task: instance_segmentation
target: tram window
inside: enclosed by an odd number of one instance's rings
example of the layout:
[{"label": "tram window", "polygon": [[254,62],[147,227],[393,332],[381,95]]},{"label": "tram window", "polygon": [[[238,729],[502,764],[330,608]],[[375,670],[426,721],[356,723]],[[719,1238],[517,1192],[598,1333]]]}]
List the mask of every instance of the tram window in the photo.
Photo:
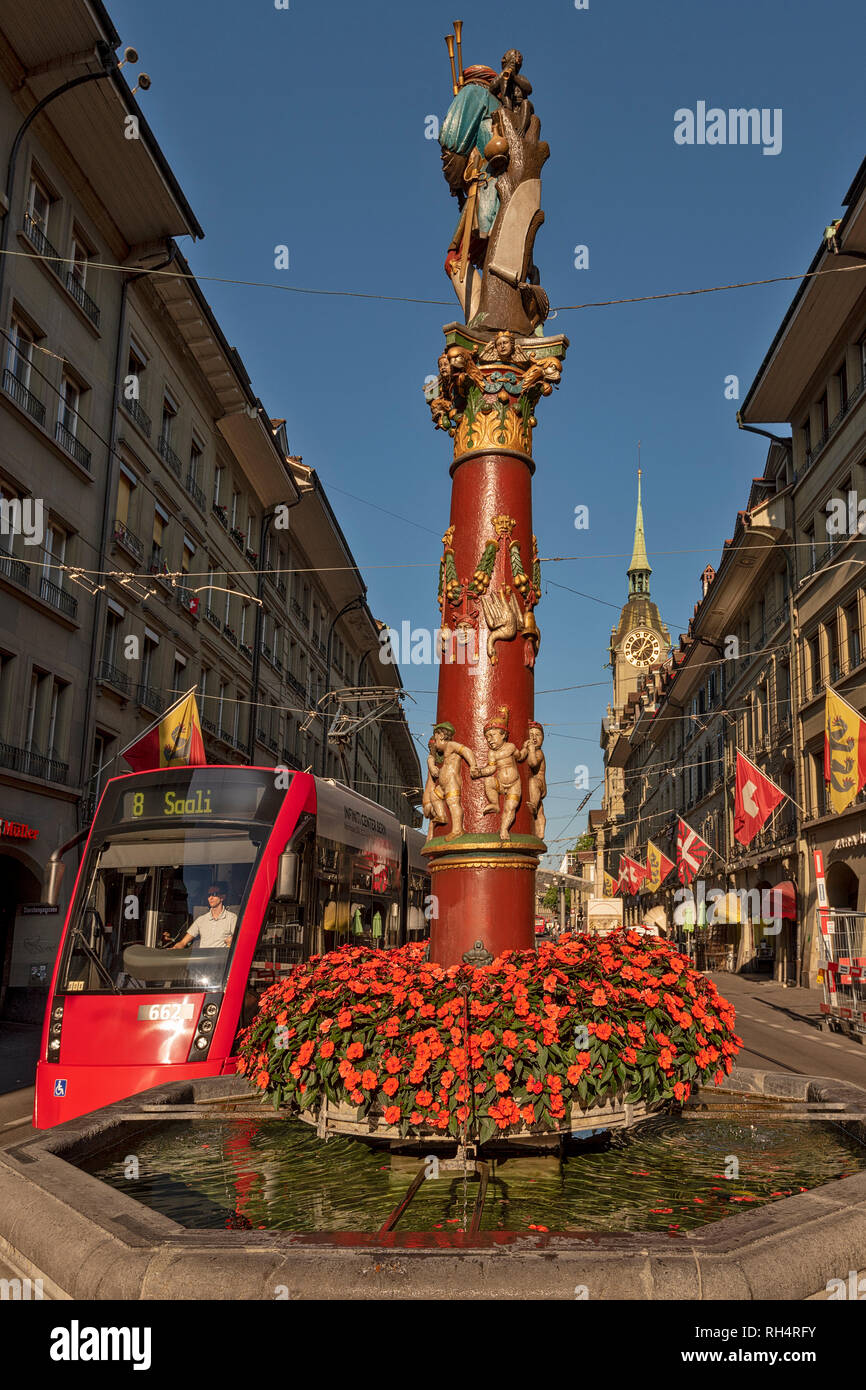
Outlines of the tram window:
[{"label": "tram window", "polygon": [[231,948],[205,949],[196,946],[175,952],[165,949],[183,938],[191,923],[209,912],[207,889],[214,881],[226,884],[225,910],[238,918],[260,851],[259,839],[245,830],[223,835],[188,831],[132,836],[118,834],[91,850],[83,871],[78,908],[65,944],[59,988],[77,992],[114,992],[221,988],[237,935],[236,925]]}]

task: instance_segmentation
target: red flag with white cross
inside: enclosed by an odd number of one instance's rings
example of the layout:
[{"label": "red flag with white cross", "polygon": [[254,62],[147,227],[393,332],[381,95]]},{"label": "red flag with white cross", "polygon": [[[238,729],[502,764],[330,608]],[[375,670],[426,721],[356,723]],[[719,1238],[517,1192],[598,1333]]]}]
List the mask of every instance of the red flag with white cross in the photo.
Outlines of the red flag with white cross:
[{"label": "red flag with white cross", "polygon": [[739,843],[748,846],[787,793],[768,778],[738,750],[737,755],[734,814],[734,836]]}]

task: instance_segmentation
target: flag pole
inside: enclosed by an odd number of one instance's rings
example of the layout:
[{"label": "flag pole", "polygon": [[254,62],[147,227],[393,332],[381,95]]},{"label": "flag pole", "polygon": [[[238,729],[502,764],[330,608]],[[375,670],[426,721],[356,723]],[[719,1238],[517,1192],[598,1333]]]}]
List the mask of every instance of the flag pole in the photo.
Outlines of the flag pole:
[{"label": "flag pole", "polygon": [[197,690],[197,683],[182,695],[172,704],[168,707],[144,730],[140,732],[122,749],[115,755],[115,759],[123,756],[132,747],[160,725],[167,716],[185,700]]}]

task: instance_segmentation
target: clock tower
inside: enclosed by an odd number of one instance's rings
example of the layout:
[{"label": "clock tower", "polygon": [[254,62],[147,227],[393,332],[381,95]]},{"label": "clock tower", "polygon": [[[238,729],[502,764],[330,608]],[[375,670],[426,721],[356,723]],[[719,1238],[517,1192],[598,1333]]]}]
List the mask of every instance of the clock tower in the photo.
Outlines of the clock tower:
[{"label": "clock tower", "polygon": [[650,567],[646,550],[641,494],[641,472],[639,468],[637,506],[633,552],[628,571],[628,595],[617,626],[612,629],[609,651],[614,683],[612,711],[615,717],[622,711],[630,694],[637,690],[641,679],[649,669],[665,659],[671,644],[669,632],[660,617],[657,606],[650,598]]}]

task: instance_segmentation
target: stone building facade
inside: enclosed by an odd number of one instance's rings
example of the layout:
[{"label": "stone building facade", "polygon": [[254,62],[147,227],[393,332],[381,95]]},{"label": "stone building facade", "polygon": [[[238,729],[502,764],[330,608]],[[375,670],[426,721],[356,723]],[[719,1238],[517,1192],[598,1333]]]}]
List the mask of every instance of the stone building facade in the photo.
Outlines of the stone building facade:
[{"label": "stone building facade", "polygon": [[[11,200],[3,210],[0,268],[0,752],[0,1016],[39,1017],[63,915],[38,913],[47,855],[87,824],[107,775],[126,768],[118,753],[185,691],[196,687],[208,761],[283,765],[350,780],[408,823],[419,823],[420,765],[402,710],[399,670],[379,663],[378,625],[366,603],[366,587],[315,471],[291,454],[284,422],[269,417],[178,248],[176,237],[204,235],[116,62],[120,39],[101,4],[34,2],[23,10],[6,7],[0,36],[0,158],[13,175]],[[328,738],[328,692],[362,686],[382,687],[377,717],[344,742],[341,756]],[[28,124],[36,103],[56,94]]]}]

